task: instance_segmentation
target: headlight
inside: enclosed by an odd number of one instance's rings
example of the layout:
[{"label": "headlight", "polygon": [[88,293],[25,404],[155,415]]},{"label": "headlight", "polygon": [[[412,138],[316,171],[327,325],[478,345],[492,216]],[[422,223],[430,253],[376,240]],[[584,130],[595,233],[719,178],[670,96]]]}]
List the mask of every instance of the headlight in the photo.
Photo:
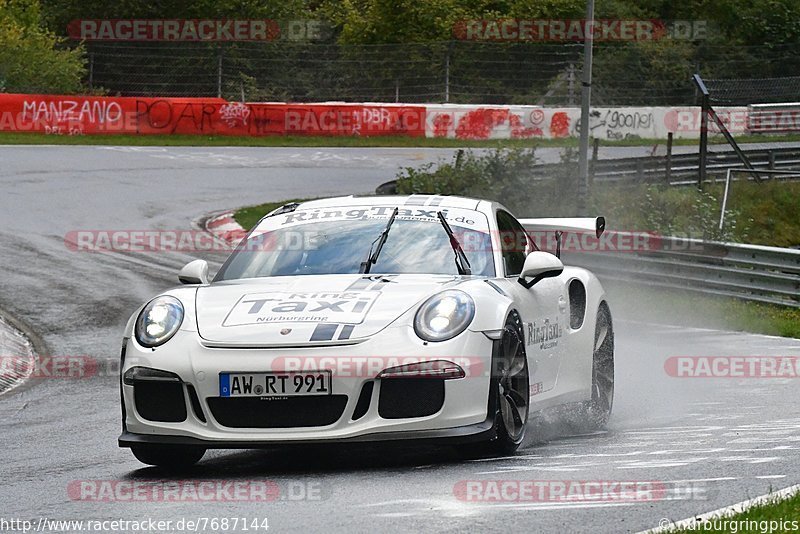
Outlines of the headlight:
[{"label": "headlight", "polygon": [[161,296],[151,300],[143,309],[136,320],[135,331],[136,339],[142,346],[150,348],[164,344],[176,333],[182,322],[184,315],[184,309],[181,303],[177,298],[170,296]]},{"label": "headlight", "polygon": [[414,324],[415,331],[421,339],[429,341],[443,341],[453,338],[465,330],[474,317],[475,307],[472,298],[461,290],[446,290],[426,300],[416,313]]}]

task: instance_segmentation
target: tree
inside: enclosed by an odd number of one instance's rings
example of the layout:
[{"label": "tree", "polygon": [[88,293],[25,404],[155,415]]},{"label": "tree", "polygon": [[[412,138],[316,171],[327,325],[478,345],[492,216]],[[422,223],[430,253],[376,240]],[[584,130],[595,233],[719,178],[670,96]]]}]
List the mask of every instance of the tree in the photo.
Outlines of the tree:
[{"label": "tree", "polygon": [[72,93],[80,90],[85,68],[82,48],[71,49],[61,48],[62,41],[41,26],[39,0],[0,0],[0,91],[12,92]]}]

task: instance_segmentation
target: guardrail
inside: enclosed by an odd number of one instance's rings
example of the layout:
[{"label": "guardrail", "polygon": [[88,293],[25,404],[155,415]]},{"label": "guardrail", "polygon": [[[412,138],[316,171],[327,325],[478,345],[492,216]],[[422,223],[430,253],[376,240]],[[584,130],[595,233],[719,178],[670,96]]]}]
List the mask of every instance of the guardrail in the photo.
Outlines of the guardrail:
[{"label": "guardrail", "polygon": [[602,278],[628,282],[633,281],[666,288],[675,288],[772,304],[800,307],[800,250],[753,245],[715,242],[669,237],[656,239],[660,245],[651,249],[632,252],[564,252],[564,263],[586,267]]},{"label": "guardrail", "polygon": [[[800,250],[755,245],[717,242],[675,237],[659,237],[653,240],[659,245],[628,252],[576,252],[564,251],[562,255],[566,263],[588,268],[602,278],[627,282],[640,282],[659,287],[689,290],[707,294],[740,298],[745,300],[800,308]],[[783,162],[796,160],[800,164],[800,149],[777,150],[761,151],[776,154],[780,152]],[[378,187],[377,194],[396,194],[396,181],[390,181]],[[732,170],[739,162],[727,156]],[[767,158],[774,164],[767,168],[774,168],[775,155]],[[545,166],[536,166],[538,171]],[[696,184],[695,180],[688,183]]]},{"label": "guardrail", "polygon": [[[596,182],[613,183],[629,182],[638,183],[659,183],[673,185],[696,185],[699,170],[699,154],[672,154],[668,156],[656,156],[591,160],[590,179]],[[752,164],[756,169],[776,169],[794,166],[800,167],[800,147],[787,148],[763,149],[744,151]],[[742,163],[734,151],[717,151],[708,153],[707,166],[707,173],[723,179],[728,169],[741,167]],[[538,178],[546,178],[557,174],[560,164],[545,164],[535,166],[534,175]]]},{"label": "guardrail", "polygon": [[[658,156],[606,159],[594,159],[590,161],[590,181],[606,183],[658,183],[675,186],[697,185],[699,169],[699,154],[673,154],[669,156]],[[764,170],[796,170],[800,174],[800,147],[744,151],[754,168]],[[714,181],[724,181],[729,169],[736,170],[743,165],[733,151],[709,152],[707,163],[707,171]],[[562,163],[547,163],[533,166],[531,170],[532,180],[546,180],[563,173]],[[396,194],[396,180],[391,180],[377,187],[377,194]]]}]

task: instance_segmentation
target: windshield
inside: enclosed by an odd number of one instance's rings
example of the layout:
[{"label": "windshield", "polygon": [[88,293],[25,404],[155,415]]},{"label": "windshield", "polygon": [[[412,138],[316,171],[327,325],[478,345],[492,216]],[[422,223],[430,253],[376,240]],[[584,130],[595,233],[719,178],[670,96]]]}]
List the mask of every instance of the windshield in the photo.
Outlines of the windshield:
[{"label": "windshield", "polygon": [[[389,216],[357,219],[316,220],[288,226],[270,224],[271,228],[263,232],[257,231],[238,247],[219,272],[214,281],[260,277],[323,274],[359,274],[362,262],[367,259],[371,245],[384,229]],[[371,273],[391,274],[414,273],[459,275],[447,233],[437,218],[403,218],[398,216],[375,264],[370,269]],[[455,221],[451,221],[456,238],[461,242],[472,269],[472,275],[491,277],[495,275],[490,237],[488,232],[460,226]],[[486,219],[481,213],[472,212],[472,219]]]}]

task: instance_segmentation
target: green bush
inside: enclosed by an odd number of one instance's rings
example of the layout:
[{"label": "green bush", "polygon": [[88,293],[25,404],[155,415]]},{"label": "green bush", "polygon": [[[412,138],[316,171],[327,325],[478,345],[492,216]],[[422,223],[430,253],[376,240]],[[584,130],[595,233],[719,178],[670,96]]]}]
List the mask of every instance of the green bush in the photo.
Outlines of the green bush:
[{"label": "green bush", "polygon": [[567,214],[574,215],[576,208],[574,189],[575,166],[571,159],[575,149],[567,149],[567,155],[558,176],[544,178],[533,173],[538,160],[533,149],[515,148],[494,150],[481,154],[459,150],[450,163],[444,162],[427,164],[419,168],[406,168],[397,176],[397,186],[399,194],[425,194],[458,195],[497,201],[519,215],[557,216]]},{"label": "green bush", "polygon": [[[800,245],[800,183],[779,181],[733,183],[726,209],[725,223],[722,229],[718,228],[723,190],[723,185],[710,185],[702,192],[695,188],[645,184],[619,185],[596,184],[587,200],[588,213],[606,216],[610,229],[655,232],[665,235],[687,235],[699,238],[787,247]],[[428,164],[419,168],[406,168],[398,174],[397,185],[399,194],[428,194],[457,195],[494,200],[502,203],[518,216],[541,217],[576,216],[579,212],[574,149],[566,149],[559,169],[554,176],[545,177],[534,171],[537,160],[533,149],[514,148],[477,153],[459,150],[452,161]]]},{"label": "green bush", "polygon": [[0,91],[11,92],[73,93],[81,90],[81,82],[85,69],[82,49],[71,49],[61,48],[62,40],[41,27],[39,0],[0,0]]},{"label": "green bush", "polygon": [[634,186],[613,186],[597,188],[592,192],[592,203],[596,210],[606,216],[613,224],[614,228],[635,231],[650,231],[665,235],[687,235],[693,237],[721,241],[747,241],[751,227],[751,221],[746,212],[728,203],[723,229],[719,229],[719,219],[721,207],[721,196],[709,191],[699,191],[693,187],[680,187],[657,185],[636,185]]}]

